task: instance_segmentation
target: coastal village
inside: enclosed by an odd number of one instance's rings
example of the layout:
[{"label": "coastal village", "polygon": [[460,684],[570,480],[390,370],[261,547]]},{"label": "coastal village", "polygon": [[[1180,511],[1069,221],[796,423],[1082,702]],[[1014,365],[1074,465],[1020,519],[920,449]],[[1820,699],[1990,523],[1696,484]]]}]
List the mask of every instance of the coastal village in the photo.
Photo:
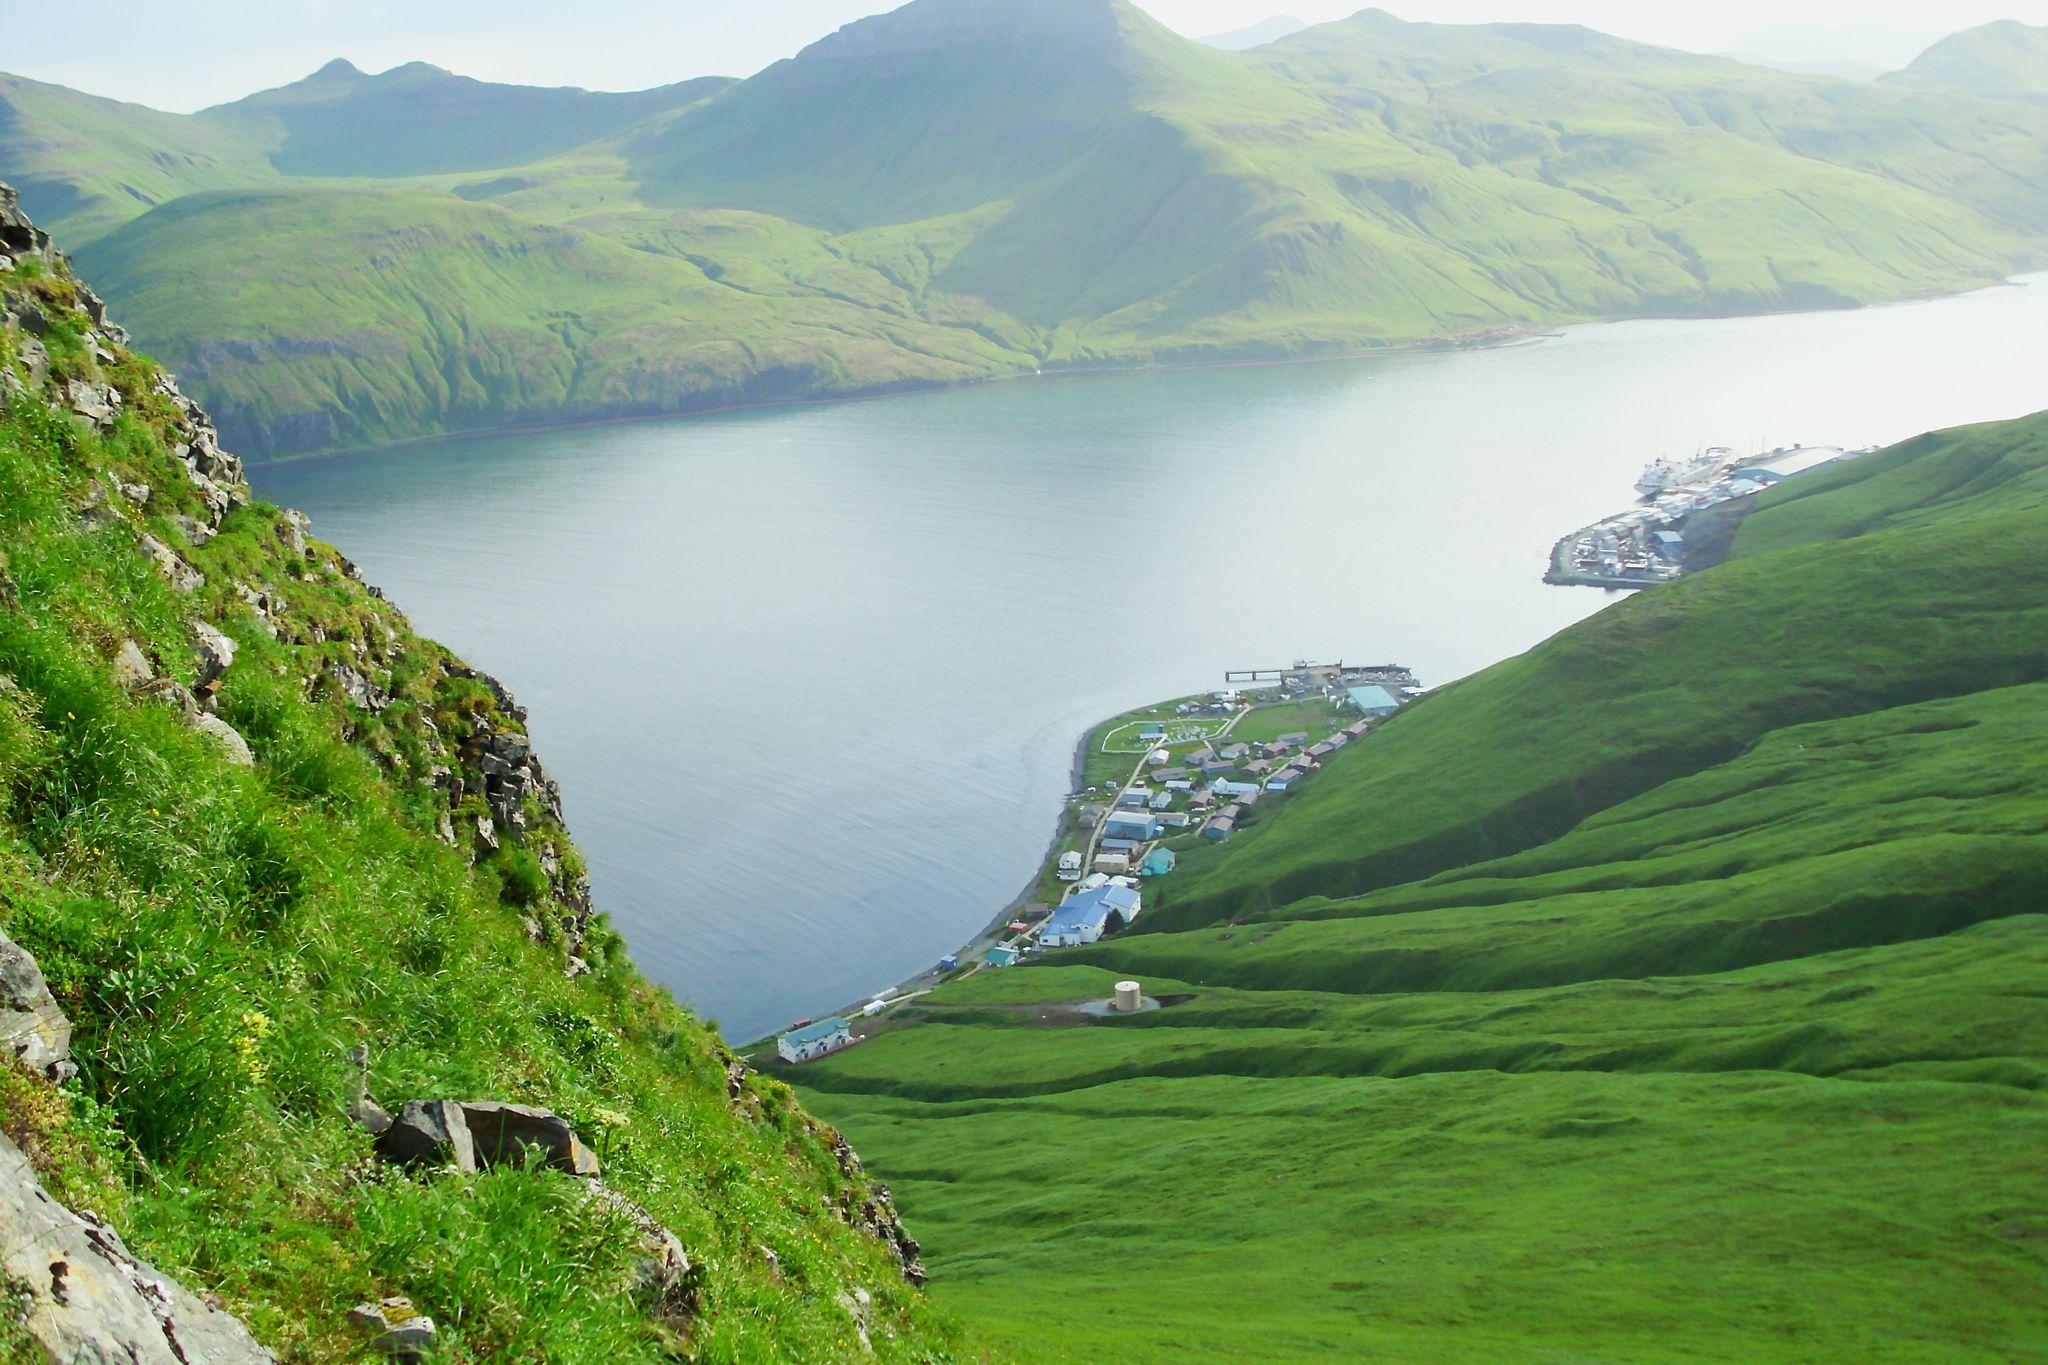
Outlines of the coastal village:
[{"label": "coastal village", "polygon": [[[1364,738],[1422,690],[1412,671],[1397,664],[1358,666],[1297,661],[1285,668],[1230,671],[1224,688],[1127,712],[1098,725],[1082,742],[1057,836],[1033,884],[983,935],[914,980],[830,1017],[798,1020],[774,1040],[773,1056],[784,1064],[799,1065],[858,1043],[878,1019],[950,977],[1016,965],[1032,956],[1096,942],[1138,920],[1148,883],[1172,875],[1181,857],[1194,848],[1231,839],[1258,820],[1264,806],[1298,791],[1341,751]],[[1124,982],[1104,1008],[1117,1013],[1149,1007],[1134,983]]]},{"label": "coastal village", "polygon": [[1698,536],[1689,540],[1698,514],[1757,494],[1787,479],[1868,452],[1837,447],[1792,445],[1742,458],[1726,447],[1713,447],[1685,460],[1660,459],[1647,466],[1635,485],[1641,504],[1565,536],[1553,548],[1546,583],[1622,589],[1652,586],[1678,577],[1687,571]]}]

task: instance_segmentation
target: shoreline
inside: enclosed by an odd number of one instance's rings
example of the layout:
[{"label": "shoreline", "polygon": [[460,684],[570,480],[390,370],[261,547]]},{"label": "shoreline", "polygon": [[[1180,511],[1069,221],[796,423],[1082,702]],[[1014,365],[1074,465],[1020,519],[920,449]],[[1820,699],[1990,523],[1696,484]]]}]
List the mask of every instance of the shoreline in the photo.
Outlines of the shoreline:
[{"label": "shoreline", "polygon": [[1188,373],[1374,359],[1384,357],[1470,353],[1507,349],[1559,338],[1566,329],[1633,322],[1714,321],[1856,312],[1871,309],[1911,306],[1960,298],[1995,288],[2029,288],[2028,275],[2048,275],[2048,266],[1943,291],[1932,291],[1834,308],[1785,308],[1719,312],[1621,314],[1510,325],[1484,330],[1484,339],[1422,338],[1380,346],[1351,346],[1295,355],[1062,365],[958,380],[903,381],[849,392],[708,404],[669,412],[568,418],[425,434],[360,445],[244,459],[245,468],[253,469],[400,450],[426,444],[724,416],[736,413],[847,404],[967,389],[981,385],[1026,381],[1120,377],[1159,373]]},{"label": "shoreline", "polygon": [[[1058,847],[1065,829],[1057,819],[1044,851],[1040,854],[1022,888],[979,930],[950,953],[962,956],[993,943],[1035,892],[1044,868]],[[946,974],[935,964],[862,999],[812,1017],[817,1019],[839,1015],[852,1024],[861,1019],[863,1006],[885,993],[892,1001],[908,997],[911,993],[940,983]],[[1070,765],[1068,791],[1076,790],[1084,770],[1089,738],[1103,722],[1099,721],[1083,730],[1075,743]],[[781,1030],[771,1030],[759,1038],[733,1045],[735,1052],[745,1052],[768,1042]]]},{"label": "shoreline", "polygon": [[[1008,924],[1030,900],[1067,831],[1064,813],[1072,802],[1063,799],[1061,812],[1046,846],[1021,890],[987,921],[982,928],[957,947],[939,955],[959,958],[958,970],[967,966],[969,957],[999,942]],[[809,1016],[813,1019],[839,1016],[857,1029],[864,1018],[886,1018],[887,1008],[876,1016],[863,1015],[864,1007],[876,999],[886,997],[890,1008],[943,983],[951,973],[936,962],[900,981],[845,1005]],[[1129,712],[1115,712],[1084,727],[1074,745],[1069,771],[1068,796],[1078,791],[1085,773],[1090,741],[1099,729]],[[769,1043],[784,1029],[775,1029],[743,1044],[733,1044],[734,1050],[744,1055]],[[1222,733],[1227,734],[1252,708],[1248,707],[1235,713]]]}]

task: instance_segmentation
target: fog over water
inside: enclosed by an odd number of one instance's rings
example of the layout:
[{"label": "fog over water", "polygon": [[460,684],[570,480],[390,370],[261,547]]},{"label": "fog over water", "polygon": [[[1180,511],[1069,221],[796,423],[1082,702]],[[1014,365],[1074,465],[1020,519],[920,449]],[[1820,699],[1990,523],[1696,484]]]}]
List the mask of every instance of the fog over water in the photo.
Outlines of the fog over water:
[{"label": "fog over water", "polygon": [[1303,656],[1406,663],[1438,684],[1524,649],[1609,601],[1607,594],[1539,582],[1556,537],[1627,503],[1644,462],[1706,445],[1861,444],[2048,407],[2048,275],[2019,287],[1857,312],[1587,326],[1513,349],[1278,366],[1030,380],[878,400],[440,442],[255,468],[262,495],[302,509],[428,632],[503,679],[525,705],[606,909],[645,970],[742,1041],[890,984],[967,939],[1023,885],[1047,844],[1079,732],[1115,710],[1219,683],[1224,668],[1272,667]]}]

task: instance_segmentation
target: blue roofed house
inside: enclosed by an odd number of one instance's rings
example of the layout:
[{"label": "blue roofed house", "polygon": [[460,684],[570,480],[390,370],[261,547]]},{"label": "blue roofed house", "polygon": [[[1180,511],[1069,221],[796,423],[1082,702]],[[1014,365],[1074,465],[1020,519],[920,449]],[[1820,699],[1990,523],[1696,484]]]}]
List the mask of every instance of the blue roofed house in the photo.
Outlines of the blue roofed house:
[{"label": "blue roofed house", "polygon": [[1038,941],[1045,947],[1079,946],[1097,941],[1106,933],[1123,927],[1136,918],[1141,904],[1139,893],[1128,887],[1111,883],[1071,897],[1054,911],[1041,928]]},{"label": "blue roofed house", "polygon": [[777,1039],[777,1054],[787,1063],[802,1063],[849,1046],[854,1041],[847,1020],[838,1016],[833,1016],[785,1033]]},{"label": "blue roofed house", "polygon": [[1164,875],[1172,871],[1176,862],[1176,855],[1172,849],[1161,847],[1155,847],[1142,862],[1138,870],[1141,876],[1150,877]]},{"label": "blue roofed house", "polygon": [[1158,837],[1161,828],[1155,814],[1149,811],[1119,812],[1108,817],[1103,824],[1102,831],[1105,840],[1125,840],[1140,842]]},{"label": "blue roofed house", "polygon": [[1385,716],[1393,714],[1401,705],[1400,699],[1383,687],[1375,684],[1368,684],[1347,689],[1350,699],[1364,714],[1371,716]]}]

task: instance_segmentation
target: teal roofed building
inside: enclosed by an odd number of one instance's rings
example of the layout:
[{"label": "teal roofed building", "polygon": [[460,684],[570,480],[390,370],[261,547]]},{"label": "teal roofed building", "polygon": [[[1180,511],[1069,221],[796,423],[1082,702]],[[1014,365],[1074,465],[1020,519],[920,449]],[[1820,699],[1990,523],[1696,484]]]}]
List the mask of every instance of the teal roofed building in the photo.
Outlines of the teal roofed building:
[{"label": "teal roofed building", "polygon": [[1017,948],[1007,945],[998,945],[989,949],[986,958],[987,966],[994,968],[1008,967],[1015,964],[1022,955]]},{"label": "teal roofed building", "polygon": [[1365,715],[1381,717],[1393,714],[1401,704],[1400,699],[1385,688],[1375,684],[1369,684],[1347,689],[1350,699]]},{"label": "teal roofed building", "polygon": [[1176,856],[1173,850],[1160,847],[1152,850],[1143,861],[1138,869],[1141,876],[1159,876],[1171,872],[1175,866]]},{"label": "teal roofed building", "polygon": [[777,1039],[777,1053],[785,1062],[802,1063],[841,1049],[854,1041],[847,1020],[834,1016],[789,1031]]}]

